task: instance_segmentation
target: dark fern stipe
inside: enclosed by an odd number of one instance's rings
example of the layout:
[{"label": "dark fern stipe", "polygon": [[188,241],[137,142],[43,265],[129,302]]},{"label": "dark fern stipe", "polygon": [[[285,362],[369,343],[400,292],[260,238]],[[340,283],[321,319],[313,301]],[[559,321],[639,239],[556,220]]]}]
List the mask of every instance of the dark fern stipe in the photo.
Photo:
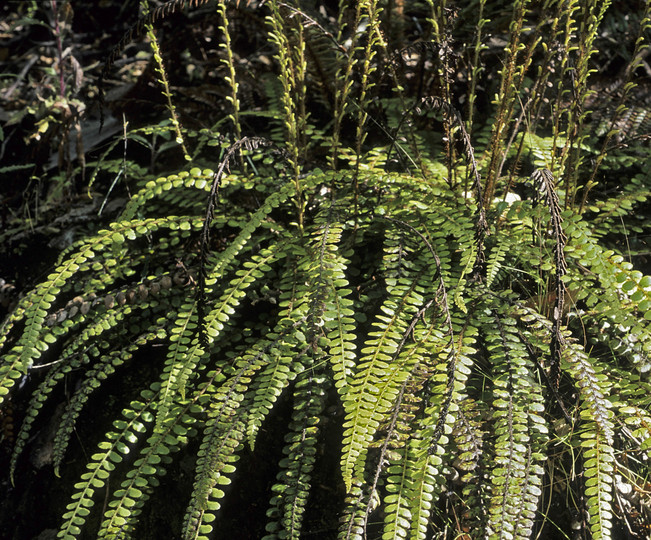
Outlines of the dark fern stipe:
[{"label": "dark fern stipe", "polygon": [[[261,497],[267,501],[266,522],[257,528],[261,538],[426,539],[642,538],[649,531],[651,459],[651,277],[639,264],[643,243],[624,243],[631,214],[647,211],[651,184],[648,140],[623,131],[603,142],[604,109],[591,120],[591,79],[603,24],[613,24],[607,2],[470,2],[468,8],[444,2],[325,2],[215,2],[227,113],[213,128],[195,132],[181,127],[152,24],[184,6],[205,8],[210,2],[174,0],[151,10],[108,56],[106,75],[126,44],[147,29],[172,123],[124,132],[125,141],[170,134],[190,162],[184,170],[155,175],[141,168],[134,171],[129,201],[111,223],[76,240],[35,287],[14,300],[0,327],[0,400],[7,404],[23,385],[29,392],[24,418],[12,437],[11,481],[21,483],[20,464],[41,418],[50,414],[49,399],[65,387],[66,401],[53,441],[53,474],[63,476],[78,421],[89,413],[92,396],[123,377],[145,352],[154,374],[111,420],[95,449],[87,449],[85,471],[63,491],[70,498],[59,524],[58,538],[137,538],[144,510],[156,501],[160,477],[191,452],[192,488],[176,494],[185,511],[173,528],[185,540],[224,537],[219,525],[234,491],[247,489],[241,456],[258,453],[270,423],[283,429],[273,483]],[[267,53],[273,50],[273,74],[262,79],[266,110],[246,103],[242,53],[232,40],[235,16],[264,25]],[[617,130],[643,67],[651,21],[648,3],[628,22],[638,28],[625,84],[610,124]],[[314,516],[327,496],[337,518],[323,525]],[[269,124],[265,134],[253,133],[246,120],[257,115]],[[335,461],[336,475],[323,481],[324,463]],[[648,217],[637,232],[649,236]]]}]

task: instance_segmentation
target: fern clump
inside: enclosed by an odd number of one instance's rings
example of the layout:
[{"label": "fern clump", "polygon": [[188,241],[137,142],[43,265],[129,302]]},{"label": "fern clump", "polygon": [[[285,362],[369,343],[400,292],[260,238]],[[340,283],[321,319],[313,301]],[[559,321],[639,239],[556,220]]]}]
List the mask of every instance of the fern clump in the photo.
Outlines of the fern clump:
[{"label": "fern clump", "polygon": [[[90,412],[93,394],[110,394],[110,381],[122,381],[135,363],[146,363],[150,371],[133,396],[118,401],[123,411],[109,422],[78,479],[67,490],[70,500],[61,518],[58,538],[80,538],[90,529],[97,538],[139,538],[143,514],[156,499],[161,477],[186,458],[191,462],[192,487],[177,497],[185,505],[172,530],[187,539],[217,537],[234,490],[246,490],[247,464],[267,452],[269,426],[282,426],[273,483],[259,498],[269,502],[257,534],[266,538],[299,538],[313,532],[319,490],[328,490],[339,518],[326,524],[327,535],[345,538],[458,537],[530,538],[576,527],[595,538],[608,538],[626,518],[617,490],[624,484],[640,489],[649,474],[650,426],[648,410],[651,339],[651,280],[613,245],[609,225],[648,200],[649,174],[642,169],[613,197],[587,198],[600,192],[580,152],[598,148],[585,129],[591,55],[606,5],[592,5],[580,20],[577,3],[549,2],[557,18],[541,17],[524,2],[514,2],[490,122],[482,125],[474,107],[489,59],[482,28],[499,14],[480,2],[479,21],[427,1],[413,8],[429,45],[393,50],[389,37],[405,30],[404,6],[367,1],[340,7],[337,18],[304,5],[270,1],[263,21],[268,43],[274,46],[278,77],[269,87],[270,138],[246,134],[231,24],[234,7],[219,1],[217,8],[228,87],[228,134],[196,133],[197,151],[177,118],[159,47],[153,48],[169,113],[188,169],[155,177],[143,172],[127,204],[109,225],[80,239],[64,251],[48,276],[21,297],[0,328],[0,399],[6,402],[24,385],[31,394],[11,458],[11,481],[21,483],[21,458],[48,403],[65,385],[68,397],[53,440],[54,474],[62,476],[78,421]],[[457,69],[468,84],[465,117],[453,68],[459,56],[452,38],[468,24],[477,26],[471,66]],[[403,67],[415,63],[432,66],[433,80],[417,83]],[[321,107],[333,91],[326,122],[309,114],[313,88]],[[548,116],[540,108],[550,87],[561,100]],[[166,13],[158,7],[141,25],[155,43],[152,24]],[[383,136],[369,141],[372,125],[381,125]],[[570,70],[579,79],[569,92]],[[640,35],[649,27],[647,10]],[[170,13],[184,2],[169,2]]]}]

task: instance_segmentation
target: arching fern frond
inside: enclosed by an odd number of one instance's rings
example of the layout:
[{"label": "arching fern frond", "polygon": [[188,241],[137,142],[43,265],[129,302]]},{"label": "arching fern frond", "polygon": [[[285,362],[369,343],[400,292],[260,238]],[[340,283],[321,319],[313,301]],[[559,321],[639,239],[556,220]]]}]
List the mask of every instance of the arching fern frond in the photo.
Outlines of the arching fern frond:
[{"label": "arching fern frond", "polygon": [[309,497],[312,474],[317,451],[316,447],[319,433],[319,425],[325,402],[325,396],[327,389],[327,378],[306,372],[296,383],[293,399],[295,403],[290,431],[285,438],[286,445],[282,452],[287,456],[280,461],[281,470],[278,474],[277,482],[271,489],[276,494],[271,500],[271,507],[266,513],[271,520],[266,527],[267,532],[274,533],[273,539],[281,534],[286,538],[295,539],[300,538],[303,519]]},{"label": "arching fern frond", "polygon": [[398,357],[403,336],[409,327],[404,318],[415,315],[423,303],[423,290],[414,279],[422,269],[418,264],[409,260],[409,255],[412,250],[406,243],[406,239],[400,237],[392,239],[385,254],[385,262],[388,272],[387,283],[389,296],[381,306],[382,315],[378,315],[374,325],[376,329],[369,333],[370,338],[361,350],[363,356],[359,361],[357,370],[351,381],[344,403],[347,414],[346,418],[342,459],[342,470],[346,484],[350,489],[354,475],[361,480],[367,450],[375,432],[396,399],[400,386],[404,381],[413,365],[410,360],[404,359],[405,364],[391,362],[393,357]]},{"label": "arching fern frond", "polygon": [[535,513],[541,493],[543,470],[541,464],[544,459],[544,443],[539,434],[547,434],[547,428],[541,415],[544,411],[539,383],[530,375],[534,372],[528,364],[529,359],[525,346],[521,341],[515,327],[516,321],[504,309],[492,314],[492,323],[498,332],[485,338],[485,345],[489,354],[493,387],[493,419],[496,436],[492,449],[493,453],[492,487],[488,511],[487,533],[520,538],[529,538],[533,529]]},{"label": "arching fern frond", "polygon": [[614,448],[614,425],[610,402],[604,388],[605,378],[603,374],[599,373],[586,353],[576,344],[570,344],[565,358],[565,362],[574,379],[581,397],[580,408],[580,420],[583,428],[577,445],[582,454],[585,476],[584,487],[586,509],[589,515],[588,521],[593,538],[607,538],[611,535],[613,511],[612,504],[613,475],[615,459]]},{"label": "arching fern frond", "polygon": [[67,511],[63,516],[63,523],[57,536],[64,538],[77,538],[81,533],[81,529],[94,503],[93,497],[97,491],[105,486],[111,472],[115,470],[115,463],[122,460],[121,454],[128,453],[131,445],[136,444],[154,418],[150,411],[156,396],[155,386],[153,390],[146,390],[141,393],[143,400],[132,401],[129,408],[123,411],[124,420],[115,420],[114,425],[117,430],[108,432],[105,439],[98,446],[99,452],[92,455],[87,467],[88,471],[81,475],[81,481],[75,485],[75,493],[71,496],[72,502],[67,505]]},{"label": "arching fern frond", "polygon": [[[163,425],[157,424],[152,435],[147,440],[147,445],[141,450],[140,454],[127,474],[126,479],[121,483],[120,488],[113,493],[113,498],[109,503],[97,538],[113,538],[121,536],[129,536],[133,531],[137,517],[149,496],[151,486],[157,485],[157,480],[155,476],[163,474],[165,466],[171,462],[169,454],[178,451],[181,446],[185,444],[195,422],[194,416],[189,414],[192,408],[193,401],[175,410]],[[110,458],[115,462],[119,463],[122,459],[120,454],[113,453]],[[117,447],[121,454],[128,453],[128,449],[124,447]]]}]

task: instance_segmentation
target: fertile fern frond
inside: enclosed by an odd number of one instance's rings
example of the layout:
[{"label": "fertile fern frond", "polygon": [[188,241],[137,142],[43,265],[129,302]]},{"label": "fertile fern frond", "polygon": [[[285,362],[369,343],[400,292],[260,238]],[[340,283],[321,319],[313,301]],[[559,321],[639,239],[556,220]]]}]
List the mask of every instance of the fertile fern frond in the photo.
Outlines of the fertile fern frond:
[{"label": "fertile fern frond", "polygon": [[163,18],[181,10],[187,5],[194,8],[202,5],[208,2],[208,0],[168,0],[168,1],[152,10],[142,17],[126,32],[118,43],[113,48],[105,60],[98,84],[100,101],[100,126],[103,125],[104,88],[103,83],[108,76],[115,62],[126,46],[138,37],[142,35],[145,28],[150,27]]}]

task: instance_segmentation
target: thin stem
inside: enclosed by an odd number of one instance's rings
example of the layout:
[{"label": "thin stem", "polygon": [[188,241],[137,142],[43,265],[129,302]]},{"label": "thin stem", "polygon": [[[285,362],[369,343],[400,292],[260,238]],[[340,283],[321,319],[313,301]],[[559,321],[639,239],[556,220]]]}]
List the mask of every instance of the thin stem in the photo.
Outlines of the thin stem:
[{"label": "thin stem", "polygon": [[54,34],[57,47],[59,78],[59,91],[61,97],[65,97],[65,90],[66,90],[64,78],[63,65],[62,43],[61,38],[61,32],[59,24],[57,4],[56,0],[51,0],[51,4],[53,13],[54,25]]}]

